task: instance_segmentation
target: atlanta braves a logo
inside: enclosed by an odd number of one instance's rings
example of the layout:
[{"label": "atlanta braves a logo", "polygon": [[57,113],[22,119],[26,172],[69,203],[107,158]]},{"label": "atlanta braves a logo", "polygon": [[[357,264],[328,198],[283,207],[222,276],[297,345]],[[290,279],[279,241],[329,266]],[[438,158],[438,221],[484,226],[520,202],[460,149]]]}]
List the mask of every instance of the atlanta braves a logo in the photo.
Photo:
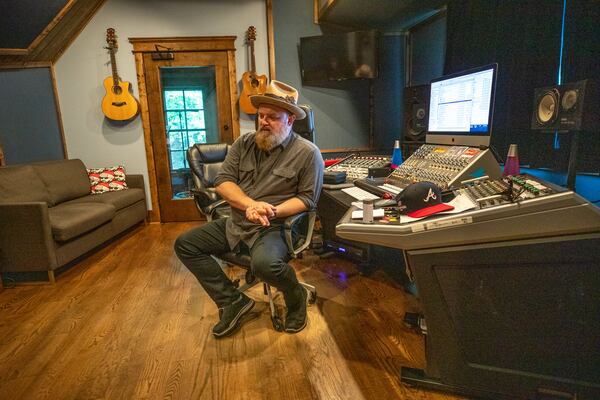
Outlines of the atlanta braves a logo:
[{"label": "atlanta braves a logo", "polygon": [[429,188],[428,194],[427,195],[425,199],[424,197],[424,202],[427,203],[428,203],[430,199],[436,200],[437,198],[437,197],[432,188]]}]

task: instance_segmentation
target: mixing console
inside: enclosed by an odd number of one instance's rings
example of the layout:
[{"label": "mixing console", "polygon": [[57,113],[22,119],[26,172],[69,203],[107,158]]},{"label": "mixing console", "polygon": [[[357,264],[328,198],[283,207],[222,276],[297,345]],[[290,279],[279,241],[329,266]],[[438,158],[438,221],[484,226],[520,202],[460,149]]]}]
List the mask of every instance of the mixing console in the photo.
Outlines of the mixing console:
[{"label": "mixing console", "polygon": [[507,238],[516,239],[560,234],[564,232],[576,232],[600,231],[600,210],[570,190],[545,182],[538,178],[526,174],[496,179],[484,177],[467,181],[452,191],[454,196],[468,197],[473,204],[472,208],[459,213],[437,214],[425,219],[401,224],[397,216],[397,211],[392,208],[388,209],[383,220],[368,224],[352,219],[349,213],[342,218],[336,227],[336,234],[341,238],[403,249],[413,249],[484,242]]},{"label": "mixing console", "polygon": [[[551,398],[591,400],[600,398],[598,331],[600,324],[598,294],[600,281],[600,209],[572,191],[526,174],[499,179],[480,178],[465,181],[450,192],[456,197],[449,201],[460,206],[445,214],[440,213],[416,220],[398,214],[398,207],[384,208],[384,217],[371,223],[352,218],[352,207],[336,224],[336,235],[343,239],[402,249],[407,270],[411,273],[419,292],[427,327],[426,353],[427,363],[425,371],[402,370],[403,381],[435,388],[472,388],[479,399],[484,381],[490,398],[513,398],[534,399],[548,386],[556,395]],[[567,343],[564,338],[574,338],[572,347],[552,355],[552,372],[546,367],[547,348],[559,349]],[[583,366],[574,373],[571,365]]]},{"label": "mixing console", "polygon": [[473,173],[482,170],[480,174],[495,178],[500,177],[500,167],[489,149],[481,149],[476,147],[424,144],[417,150],[401,165],[388,176],[386,183],[403,188],[414,182],[425,181],[433,182],[444,189],[470,178]]},{"label": "mixing console", "polygon": [[470,198],[480,208],[490,207],[517,201],[541,197],[555,193],[556,191],[540,182],[524,175],[518,175],[495,180],[484,178],[463,182],[464,186],[456,191],[457,194],[462,194]]},{"label": "mixing console", "polygon": [[346,172],[347,180],[351,182],[357,179],[363,179],[367,177],[369,168],[380,168],[389,167],[392,159],[388,156],[369,155],[367,156],[352,155],[337,163],[327,167],[326,171],[341,171]]}]

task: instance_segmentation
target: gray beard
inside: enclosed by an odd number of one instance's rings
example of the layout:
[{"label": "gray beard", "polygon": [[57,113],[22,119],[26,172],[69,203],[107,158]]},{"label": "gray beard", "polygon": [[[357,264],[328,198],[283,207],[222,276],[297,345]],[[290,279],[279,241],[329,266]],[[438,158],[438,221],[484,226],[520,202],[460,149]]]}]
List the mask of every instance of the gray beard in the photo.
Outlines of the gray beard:
[{"label": "gray beard", "polygon": [[289,132],[282,130],[278,132],[273,130],[271,131],[260,130],[256,133],[255,140],[256,144],[260,150],[265,151],[269,151],[273,149],[282,143],[288,137]]}]

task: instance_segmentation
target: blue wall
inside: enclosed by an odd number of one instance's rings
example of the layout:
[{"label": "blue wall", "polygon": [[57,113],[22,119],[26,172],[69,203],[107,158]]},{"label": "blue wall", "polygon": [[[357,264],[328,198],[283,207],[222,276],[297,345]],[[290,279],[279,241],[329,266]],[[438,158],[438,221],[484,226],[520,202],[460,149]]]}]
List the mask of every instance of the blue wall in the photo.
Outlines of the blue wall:
[{"label": "blue wall", "polygon": [[0,86],[2,90],[0,96],[0,142],[3,146],[7,165],[39,161],[61,159],[65,158],[58,118],[51,73],[49,68],[29,68],[27,69],[16,69],[0,70]]},{"label": "blue wall", "polygon": [[[580,196],[593,203],[600,203],[600,176],[591,174],[577,174],[575,181],[575,190]],[[558,172],[545,169],[538,169],[524,168],[520,167],[520,173],[527,173],[557,185],[566,187],[567,179],[567,174],[563,172]]]}]

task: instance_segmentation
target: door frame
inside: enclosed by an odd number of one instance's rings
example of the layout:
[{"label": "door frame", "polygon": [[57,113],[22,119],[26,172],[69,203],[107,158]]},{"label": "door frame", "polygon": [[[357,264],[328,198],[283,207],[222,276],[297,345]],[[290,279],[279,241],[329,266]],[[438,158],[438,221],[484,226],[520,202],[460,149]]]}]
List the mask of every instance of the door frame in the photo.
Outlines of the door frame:
[{"label": "door frame", "polygon": [[158,57],[169,57],[170,53],[194,51],[199,52],[205,51],[209,52],[222,51],[227,53],[229,81],[229,89],[231,101],[232,131],[233,140],[237,139],[240,135],[239,113],[236,101],[238,97],[237,90],[237,79],[235,63],[235,44],[236,36],[206,36],[202,37],[177,37],[155,38],[129,38],[129,42],[133,45],[133,52],[135,59],[138,83],[140,111],[144,135],[144,139],[151,197],[152,210],[149,211],[149,222],[161,222],[157,180],[148,103],[144,59],[143,55],[147,53],[158,54]]}]

